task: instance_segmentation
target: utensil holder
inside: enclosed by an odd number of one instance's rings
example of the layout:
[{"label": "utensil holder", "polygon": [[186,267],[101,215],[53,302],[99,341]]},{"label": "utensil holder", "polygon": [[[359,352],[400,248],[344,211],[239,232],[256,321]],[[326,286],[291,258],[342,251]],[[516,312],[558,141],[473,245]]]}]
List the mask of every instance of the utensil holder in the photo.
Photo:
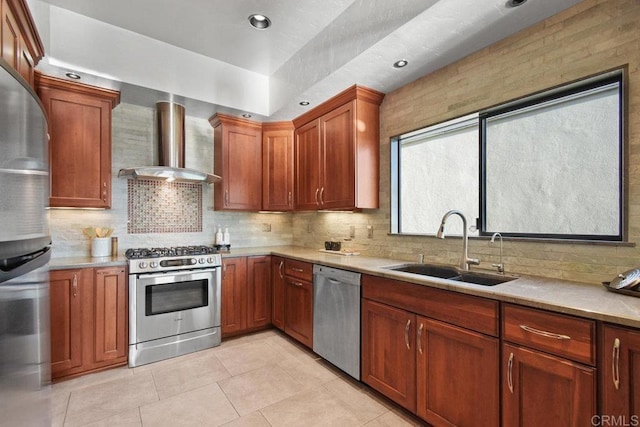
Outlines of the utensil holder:
[{"label": "utensil holder", "polygon": [[91,257],[103,257],[110,256],[111,252],[111,237],[104,237],[102,238],[96,237],[91,240]]}]

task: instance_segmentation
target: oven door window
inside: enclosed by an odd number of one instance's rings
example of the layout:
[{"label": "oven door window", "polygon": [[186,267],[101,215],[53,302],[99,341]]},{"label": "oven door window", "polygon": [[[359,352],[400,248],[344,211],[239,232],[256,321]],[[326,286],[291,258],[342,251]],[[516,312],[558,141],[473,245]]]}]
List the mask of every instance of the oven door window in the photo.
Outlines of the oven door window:
[{"label": "oven door window", "polygon": [[185,281],[167,284],[149,285],[145,286],[145,312],[146,316],[150,316],[160,314],[186,310],[208,306],[208,284],[206,279],[199,280]]}]

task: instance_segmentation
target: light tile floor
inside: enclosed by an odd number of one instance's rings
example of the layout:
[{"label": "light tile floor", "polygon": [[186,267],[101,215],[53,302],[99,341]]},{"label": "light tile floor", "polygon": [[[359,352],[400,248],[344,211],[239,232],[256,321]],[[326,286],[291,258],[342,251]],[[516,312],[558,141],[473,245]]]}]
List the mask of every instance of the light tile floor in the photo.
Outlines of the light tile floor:
[{"label": "light tile floor", "polygon": [[396,410],[366,387],[348,377],[307,349],[299,345],[278,331],[272,330],[226,341],[219,347],[131,369],[123,367],[58,383],[53,386],[54,426],[221,426],[371,426],[420,426],[419,422]]}]

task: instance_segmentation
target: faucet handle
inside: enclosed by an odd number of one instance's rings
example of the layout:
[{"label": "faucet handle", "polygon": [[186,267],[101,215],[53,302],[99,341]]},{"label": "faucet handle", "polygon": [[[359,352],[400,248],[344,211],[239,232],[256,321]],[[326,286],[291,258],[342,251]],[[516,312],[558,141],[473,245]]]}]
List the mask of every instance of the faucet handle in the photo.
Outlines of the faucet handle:
[{"label": "faucet handle", "polygon": [[466,262],[468,266],[469,265],[478,265],[480,264],[480,260],[479,259],[471,258],[467,258]]},{"label": "faucet handle", "polygon": [[492,264],[492,267],[495,267],[499,273],[504,274],[505,270],[504,269],[504,264],[500,263],[498,264]]}]

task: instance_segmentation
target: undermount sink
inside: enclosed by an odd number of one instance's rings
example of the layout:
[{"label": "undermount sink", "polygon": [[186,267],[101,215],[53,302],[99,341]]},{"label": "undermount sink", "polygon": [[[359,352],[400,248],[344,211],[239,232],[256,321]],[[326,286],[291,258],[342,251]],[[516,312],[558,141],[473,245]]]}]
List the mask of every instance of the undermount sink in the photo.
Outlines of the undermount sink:
[{"label": "undermount sink", "polygon": [[416,264],[406,264],[395,266],[385,267],[390,270],[446,279],[486,286],[493,286],[516,279],[516,277],[497,274],[484,273],[473,271],[467,271],[451,266],[431,264],[414,263]]}]

